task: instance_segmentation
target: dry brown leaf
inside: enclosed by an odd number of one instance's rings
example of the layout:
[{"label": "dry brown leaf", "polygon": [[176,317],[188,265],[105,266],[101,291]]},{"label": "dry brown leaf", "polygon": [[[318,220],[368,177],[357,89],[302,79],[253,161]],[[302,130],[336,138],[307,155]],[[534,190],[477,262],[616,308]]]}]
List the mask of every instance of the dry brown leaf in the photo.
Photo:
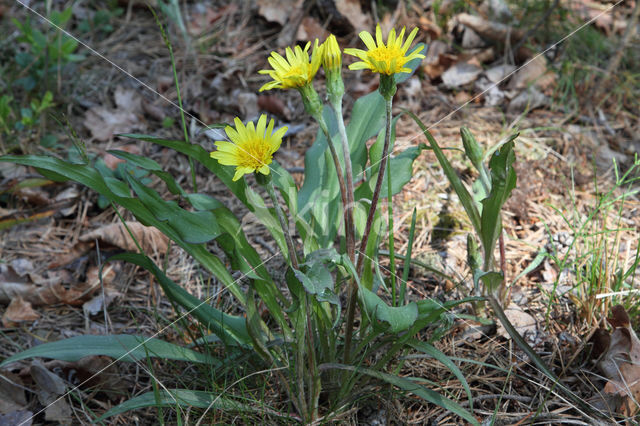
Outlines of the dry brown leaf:
[{"label": "dry brown leaf", "polygon": [[108,141],[117,133],[124,133],[143,129],[143,126],[138,115],[142,109],[139,95],[134,89],[128,89],[118,86],[114,94],[114,98],[116,105],[115,109],[102,106],[92,107],[85,114],[84,126],[92,133],[92,138],[101,141]]},{"label": "dry brown leaf", "polygon": [[[137,251],[137,247],[123,223],[119,222],[98,228],[79,237],[80,241],[87,242],[92,241],[97,239],[104,243],[129,251]],[[129,221],[125,223],[133,235],[140,244],[144,252],[148,254],[162,254],[166,252],[168,245],[168,239],[162,232],[155,228],[145,226],[138,222]]]},{"label": "dry brown leaf", "polygon": [[17,325],[17,323],[30,321],[34,321],[40,318],[40,315],[35,311],[30,303],[17,296],[10,303],[2,317],[2,323],[5,328],[13,327]]},{"label": "dry brown leaf", "polygon": [[0,375],[0,414],[5,414],[25,409],[27,405],[25,394],[22,386],[24,385],[20,377],[8,371],[3,371]]},{"label": "dry brown leaf", "polygon": [[438,25],[427,18],[423,16],[420,16],[418,24],[421,30],[427,32],[432,40],[439,39],[442,34],[442,30]]},{"label": "dry brown leaf", "polygon": [[305,16],[302,20],[297,30],[296,36],[296,40],[303,41],[319,39],[321,41],[325,39],[329,35],[328,31],[324,28],[318,20],[312,17]]},{"label": "dry brown leaf", "polygon": [[465,13],[462,13],[456,16],[457,21],[463,25],[474,30],[481,38],[503,44],[508,36],[512,45],[518,42],[523,37],[524,33],[522,30],[511,27],[507,25],[496,22],[489,21],[483,18]]},{"label": "dry brown leaf", "polygon": [[126,379],[119,371],[118,365],[113,363],[111,358],[106,356],[87,356],[75,362],[70,362],[55,360],[45,362],[44,365],[49,371],[60,371],[62,376],[67,378],[71,384],[80,386],[83,389],[87,389],[98,390],[105,393],[112,399],[120,398],[125,391],[129,388]]},{"label": "dry brown leaf", "polygon": [[45,419],[49,421],[56,421],[67,425],[71,417],[71,409],[65,398],[58,398],[58,396],[64,394],[67,386],[62,378],[47,369],[42,362],[35,359],[29,369],[30,374],[37,386],[36,392],[40,401],[45,407]]},{"label": "dry brown leaf", "polygon": [[223,17],[236,11],[238,6],[234,3],[214,9],[210,7],[206,7],[206,9],[203,13],[196,10],[191,13],[191,19],[188,26],[188,31],[192,36],[197,36],[211,29],[211,25],[218,21]]},{"label": "dry brown leaf", "polygon": [[525,89],[542,77],[548,71],[547,63],[547,59],[541,55],[528,62],[525,66],[521,68],[512,76],[507,88],[514,90]]},{"label": "dry brown leaf", "polygon": [[612,317],[607,320],[615,330],[611,334],[608,350],[598,363],[599,368],[609,380],[604,387],[605,396],[618,396],[622,398],[604,398],[608,401],[615,401],[615,407],[611,407],[626,417],[632,417],[637,413],[640,407],[638,403],[640,399],[640,341],[630,324],[630,319],[625,309],[621,305],[617,305],[612,308]]},{"label": "dry brown leaf", "polygon": [[33,423],[34,413],[30,411],[26,410],[20,410],[18,411],[14,411],[0,416],[0,425],[5,426],[5,425],[9,426],[10,425],[31,426]]},{"label": "dry brown leaf", "polygon": [[290,0],[257,0],[258,9],[258,13],[268,21],[271,22],[276,22],[283,26],[284,26],[287,21],[292,10]]},{"label": "dry brown leaf", "polygon": [[359,0],[337,0],[335,3],[336,8],[341,15],[347,18],[353,27],[356,33],[358,33],[364,30],[371,31],[371,18],[367,14],[363,13]]},{"label": "dry brown leaf", "polygon": [[273,114],[289,119],[291,118],[291,113],[290,109],[286,106],[283,100],[279,96],[275,95],[259,95],[257,101],[258,108]]}]

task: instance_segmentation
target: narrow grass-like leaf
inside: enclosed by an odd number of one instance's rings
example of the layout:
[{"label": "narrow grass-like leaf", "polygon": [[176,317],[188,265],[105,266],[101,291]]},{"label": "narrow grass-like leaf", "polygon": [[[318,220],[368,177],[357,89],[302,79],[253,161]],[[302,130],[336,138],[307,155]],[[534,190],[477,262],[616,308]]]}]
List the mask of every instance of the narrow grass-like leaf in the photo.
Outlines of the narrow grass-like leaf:
[{"label": "narrow grass-like leaf", "polygon": [[408,344],[415,349],[431,356],[442,363],[446,367],[457,377],[467,394],[471,410],[473,413],[473,401],[472,394],[467,381],[464,375],[460,370],[457,365],[452,362],[451,359],[432,345],[428,343],[416,340],[412,340]]},{"label": "narrow grass-like leaf", "polygon": [[401,377],[366,368],[340,364],[323,364],[319,366],[320,370],[327,370],[334,369],[345,370],[367,375],[386,382],[403,390],[412,393],[457,415],[463,419],[474,425],[481,425],[472,414],[457,403],[430,389],[424,387],[406,378]]},{"label": "narrow grass-like leaf", "polygon": [[131,399],[109,410],[93,422],[99,422],[109,417],[138,409],[150,407],[175,407],[178,405],[186,408],[193,407],[207,409],[222,410],[226,412],[265,413],[279,417],[292,418],[289,416],[264,407],[263,403],[256,402],[256,408],[232,399],[223,397],[219,394],[205,391],[197,391],[185,389],[175,389],[170,391],[164,390],[159,390],[159,401],[152,391]]},{"label": "narrow grass-like leaf", "polygon": [[[135,215],[140,222],[148,226],[154,226],[183,248],[204,266],[208,270],[220,280],[242,304],[245,299],[245,295],[233,279],[222,262],[215,256],[209,252],[203,244],[191,244],[184,240],[178,232],[166,221],[158,220],[152,212],[138,199],[131,197],[130,192],[124,188],[119,188],[123,191],[120,195],[114,192],[115,185],[106,183],[107,181],[96,168],[85,164],[75,164],[51,157],[34,155],[20,156],[7,155],[0,157],[0,161],[10,162],[34,167],[42,174],[47,177],[58,181],[73,180],[90,188],[110,200],[121,205]],[[114,182],[122,182],[112,178]]]},{"label": "narrow grass-like leaf", "polygon": [[465,210],[469,219],[477,234],[480,235],[481,227],[480,215],[474,203],[473,197],[468,191],[444,154],[442,150],[428,130],[428,129],[416,115],[410,111],[404,109],[404,112],[411,116],[421,129],[427,138],[434,153],[444,172]]},{"label": "narrow grass-like leaf", "polygon": [[403,271],[401,283],[400,296],[399,296],[401,304],[404,304],[406,289],[407,281],[409,277],[411,260],[412,250],[415,234],[415,229],[417,213],[417,208],[414,207],[412,214],[411,222],[407,244],[407,251],[404,257]]},{"label": "narrow grass-like leaf", "polygon": [[489,294],[487,299],[494,312],[508,333],[521,350],[529,357],[539,370],[553,382],[555,387],[559,389],[581,409],[594,416],[600,417],[601,413],[574,393],[559,380],[542,359],[529,345],[511,323],[496,298]]},{"label": "narrow grass-like leaf", "polygon": [[148,135],[136,134],[121,134],[120,136],[151,142],[169,148],[186,155],[200,163],[216,175],[231,191],[238,199],[251,209],[251,207],[247,202],[245,191],[247,186],[245,180],[241,179],[234,182],[233,179],[234,173],[233,168],[221,165],[218,161],[210,157],[210,153],[197,144],[191,144],[181,140],[170,140]]},{"label": "narrow grass-like leaf", "polygon": [[86,335],[38,345],[5,359],[0,365],[2,367],[11,363],[29,358],[40,357],[72,362],[88,356],[100,355],[112,357],[120,361],[132,362],[149,357],[210,364],[216,366],[220,366],[220,361],[207,355],[159,339],[133,335]]},{"label": "narrow grass-like leaf", "polygon": [[172,281],[147,257],[141,254],[131,253],[124,253],[110,257],[107,261],[120,260],[124,260],[144,268],[155,276],[168,298],[184,308],[193,316],[199,320],[202,324],[214,333],[218,335],[225,344],[236,344],[244,346],[248,346],[252,343],[246,327],[246,323],[244,318],[232,316],[216,309],[204,302],[193,296]]}]

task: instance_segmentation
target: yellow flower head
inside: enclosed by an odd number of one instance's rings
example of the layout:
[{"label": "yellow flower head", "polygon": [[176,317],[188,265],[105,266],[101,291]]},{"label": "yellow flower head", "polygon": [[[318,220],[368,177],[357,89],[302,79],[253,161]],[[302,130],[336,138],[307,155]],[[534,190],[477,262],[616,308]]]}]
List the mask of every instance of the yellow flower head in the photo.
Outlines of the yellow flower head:
[{"label": "yellow flower head", "polygon": [[270,173],[269,165],[272,161],[272,156],[280,147],[282,139],[288,127],[282,127],[273,133],[274,123],[273,118],[266,127],[267,117],[263,113],[254,128],[254,122],[250,122],[245,126],[239,118],[235,118],[235,129],[229,125],[224,130],[231,141],[215,141],[217,150],[210,154],[211,158],[217,159],[219,163],[225,165],[236,166],[236,170],[232,181],[237,181],[246,173],[259,172],[265,175]]},{"label": "yellow flower head", "polygon": [[417,33],[417,27],[407,36],[407,40],[403,43],[405,29],[404,26],[400,33],[396,38],[396,32],[393,28],[388,37],[387,43],[385,46],[382,36],[381,28],[377,24],[376,31],[376,39],[375,41],[369,32],[362,31],[359,35],[369,51],[365,51],[360,49],[348,48],[343,51],[347,54],[358,57],[361,61],[353,63],[348,67],[352,70],[369,69],[373,72],[389,75],[402,72],[411,72],[411,69],[405,67],[406,63],[417,58],[425,58],[425,56],[415,51],[410,54],[405,56],[409,48]]},{"label": "yellow flower head", "polygon": [[294,51],[288,46],[285,52],[286,59],[276,52],[272,52],[268,61],[274,70],[260,70],[259,73],[263,74],[267,74],[274,80],[263,85],[259,91],[270,90],[276,88],[286,89],[293,88],[300,88],[310,83],[316,74],[320,65],[322,57],[322,49],[318,47],[318,40],[316,39],[310,61],[309,56],[310,41],[303,50],[300,46],[295,46]]},{"label": "yellow flower head", "polygon": [[341,52],[335,36],[332,33],[325,41],[321,46],[322,52],[322,65],[325,71],[331,70],[333,71],[340,70],[342,62],[341,57]]}]

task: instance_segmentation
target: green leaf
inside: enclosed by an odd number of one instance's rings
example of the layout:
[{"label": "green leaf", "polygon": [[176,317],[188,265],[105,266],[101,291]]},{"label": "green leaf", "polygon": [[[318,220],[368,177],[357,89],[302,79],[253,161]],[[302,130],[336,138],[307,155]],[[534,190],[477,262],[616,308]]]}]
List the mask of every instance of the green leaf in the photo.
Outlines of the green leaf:
[{"label": "green leaf", "polygon": [[168,298],[184,308],[188,313],[198,319],[204,326],[217,335],[226,344],[237,344],[243,346],[251,346],[251,341],[246,327],[245,318],[232,316],[216,309],[206,303],[193,296],[172,281],[147,257],[141,254],[131,253],[122,253],[109,258],[108,261],[119,260],[123,260],[142,267],[154,275]]},{"label": "green leaf", "polygon": [[295,275],[303,285],[306,291],[310,294],[315,295],[317,300],[321,302],[328,302],[340,307],[340,301],[338,297],[334,292],[334,280],[328,268],[321,263],[315,263],[305,272],[294,270]]},{"label": "green leaf", "polygon": [[2,367],[14,362],[29,358],[40,357],[72,362],[88,356],[100,355],[112,357],[119,361],[134,362],[148,357],[211,364],[217,367],[221,365],[220,361],[207,355],[158,339],[132,335],[106,335],[102,336],[86,335],[38,345],[5,359],[0,365]]},{"label": "green leaf", "polygon": [[481,230],[480,234],[485,256],[485,262],[484,267],[486,268],[493,256],[493,252],[497,240],[502,229],[501,214],[502,207],[515,187],[517,180],[516,174],[512,166],[515,160],[515,155],[513,150],[514,142],[510,141],[502,146],[499,151],[492,156],[489,165],[491,173],[491,191],[488,197],[482,200]]},{"label": "green leaf", "polygon": [[319,366],[321,370],[337,369],[350,371],[361,374],[364,374],[386,382],[403,390],[411,393],[425,400],[441,407],[457,415],[471,424],[480,426],[480,424],[472,414],[466,410],[456,402],[451,400],[432,390],[424,387],[407,378],[400,377],[393,375],[370,369],[340,364],[323,364]]},{"label": "green leaf", "polygon": [[186,194],[185,197],[194,208],[199,211],[209,211],[224,207],[224,204],[218,200],[206,194],[196,193]]},{"label": "green leaf", "polygon": [[264,200],[258,193],[248,186],[246,189],[246,198],[248,203],[251,207],[251,209],[259,220],[269,231],[278,245],[281,252],[286,259],[288,256],[288,250],[283,231],[277,218],[274,209],[266,207]]},{"label": "green leaf", "polygon": [[270,314],[278,323],[286,336],[290,334],[290,329],[286,322],[281,304],[287,307],[290,303],[282,294],[270,275],[258,253],[247,240],[240,223],[230,210],[222,206],[212,211],[220,227],[226,232],[216,239],[231,261],[233,266],[242,271],[244,275],[253,279],[253,288],[267,307]]},{"label": "green leaf", "polygon": [[148,135],[136,134],[120,134],[119,136],[131,138],[150,142],[173,149],[192,158],[200,163],[217,176],[231,191],[241,202],[251,209],[251,207],[247,202],[245,191],[247,186],[244,178],[233,182],[234,171],[233,167],[220,165],[218,161],[210,157],[210,153],[198,145],[187,143],[181,140],[170,140]]},{"label": "green leaf", "polygon": [[444,154],[442,150],[421,120],[415,114],[405,109],[404,112],[411,116],[421,129],[428,140],[433,151],[445,174],[456,193],[469,219],[477,234],[480,235],[481,231],[481,227],[480,216],[473,199]]},{"label": "green leaf", "polygon": [[148,392],[128,400],[109,410],[93,422],[95,423],[100,422],[107,418],[137,409],[152,407],[160,407],[175,408],[178,406],[186,408],[195,407],[205,409],[222,410],[226,412],[265,412],[271,415],[289,418],[289,416],[279,413],[265,407],[262,403],[259,408],[242,403],[229,398],[222,397],[221,394],[203,391],[197,391],[185,389],[174,389],[172,390],[159,390],[157,395],[153,392]]},{"label": "green leaf", "polygon": [[[409,73],[398,73],[394,74],[394,77],[396,84],[402,83],[411,77],[420,64],[422,60],[421,58],[416,58],[406,63],[405,67],[413,70]],[[408,51],[406,55],[416,52],[426,55],[427,46],[423,43],[419,43]]]},{"label": "green leaf", "polygon": [[140,181],[129,174],[125,174],[126,179],[141,201],[153,214],[159,220],[167,223],[180,234],[181,238],[190,243],[194,244],[205,243],[215,238],[220,235],[220,230],[213,214],[208,211],[189,212],[179,207],[176,201],[166,201],[156,192],[150,188],[142,184]]},{"label": "green leaf", "polygon": [[107,152],[134,165],[142,168],[146,170],[155,171],[162,171],[161,165],[154,160],[148,157],[146,157],[120,150],[108,150]]},{"label": "green leaf", "polygon": [[[317,235],[317,244],[321,247],[327,247],[333,244],[338,231],[339,216],[342,216],[342,211],[339,207],[340,203],[339,187],[334,164],[331,158],[326,139],[323,132],[319,129],[315,141],[305,154],[305,175],[303,184],[297,195],[298,215],[305,219],[312,226],[313,232],[307,232],[307,235]],[[326,106],[323,110],[323,116],[340,159],[342,150],[338,148],[340,144],[339,140],[337,123],[333,111]]]},{"label": "green leaf", "polygon": [[[370,318],[389,324],[385,329],[386,333],[394,334],[409,329],[414,323],[418,317],[418,307],[416,303],[412,302],[406,305],[399,307],[392,307],[388,305],[374,293],[361,285],[359,289],[359,293],[364,307]],[[375,325],[376,321],[370,321]]]},{"label": "green leaf", "polygon": [[244,304],[245,296],[220,260],[208,251],[203,244],[191,244],[185,241],[177,231],[166,221],[158,220],[152,212],[138,199],[127,196],[116,195],[112,190],[96,167],[92,167],[86,164],[75,164],[51,157],[30,155],[28,156],[0,156],[0,161],[10,162],[34,167],[47,178],[54,180],[62,181],[71,179],[92,189],[113,202],[121,205],[132,213],[143,224],[156,227],[190,254],[223,283],[226,287],[240,302]]},{"label": "green leaf", "polygon": [[446,367],[456,376],[466,391],[472,413],[473,411],[473,401],[472,394],[467,381],[464,375],[460,370],[457,365],[455,365],[451,359],[432,345],[428,343],[416,340],[412,340],[408,344],[415,349],[431,356],[442,363]]}]

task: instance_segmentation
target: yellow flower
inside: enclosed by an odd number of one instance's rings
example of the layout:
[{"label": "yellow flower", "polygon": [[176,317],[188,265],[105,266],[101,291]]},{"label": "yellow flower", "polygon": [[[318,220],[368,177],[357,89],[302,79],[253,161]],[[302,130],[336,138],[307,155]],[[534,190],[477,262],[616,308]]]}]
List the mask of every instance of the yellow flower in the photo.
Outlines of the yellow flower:
[{"label": "yellow flower", "polygon": [[332,33],[325,41],[321,46],[322,52],[322,64],[325,71],[331,70],[333,71],[340,70],[342,62],[341,59],[341,52],[335,36]]},{"label": "yellow flower", "polygon": [[273,133],[274,123],[273,118],[266,127],[267,117],[263,113],[254,128],[254,122],[250,122],[245,126],[239,118],[235,118],[235,129],[229,125],[224,130],[231,141],[215,141],[217,150],[210,154],[211,158],[217,159],[219,163],[225,165],[236,166],[236,170],[232,181],[237,181],[246,173],[259,172],[265,175],[270,173],[269,165],[272,161],[272,156],[280,147],[282,139],[288,127],[282,127]]},{"label": "yellow flower", "polygon": [[353,63],[348,67],[352,70],[369,69],[374,72],[387,75],[403,72],[410,72],[412,71],[404,66],[410,61],[417,58],[425,58],[425,56],[415,51],[410,54],[405,56],[409,48],[417,33],[417,27],[407,36],[407,40],[403,43],[405,29],[404,26],[398,37],[396,37],[396,32],[393,28],[388,37],[387,44],[384,43],[380,26],[376,26],[376,40],[374,40],[370,33],[363,31],[359,34],[369,51],[365,51],[360,49],[348,48],[343,51],[347,54],[358,57],[361,61]]},{"label": "yellow flower", "polygon": [[285,51],[286,59],[276,52],[272,52],[268,61],[274,70],[260,70],[259,73],[268,75],[274,80],[263,85],[259,91],[270,90],[276,88],[286,89],[293,88],[300,88],[311,83],[319,68],[322,57],[322,49],[318,47],[318,40],[316,39],[310,61],[309,56],[310,41],[303,50],[300,46],[296,46],[293,51],[289,46]]}]

